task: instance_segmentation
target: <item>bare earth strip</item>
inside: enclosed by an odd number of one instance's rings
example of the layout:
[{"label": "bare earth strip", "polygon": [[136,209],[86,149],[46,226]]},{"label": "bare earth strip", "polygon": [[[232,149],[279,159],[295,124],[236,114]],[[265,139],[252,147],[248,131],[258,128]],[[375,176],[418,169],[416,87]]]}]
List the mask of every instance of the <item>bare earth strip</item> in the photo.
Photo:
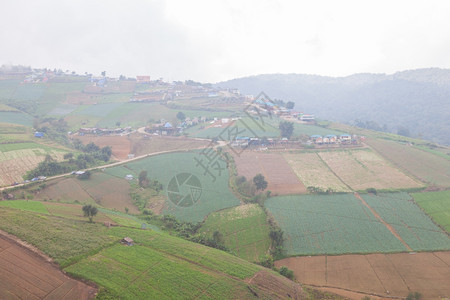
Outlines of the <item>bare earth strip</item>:
[{"label": "bare earth strip", "polygon": [[36,253],[20,245],[10,238],[5,236],[0,231],[0,299],[56,299],[75,300],[79,299],[83,300],[88,299],[92,299],[95,295],[96,289],[81,282],[75,280],[67,276],[45,259]]},{"label": "bare earth strip", "polygon": [[385,189],[411,188],[424,186],[423,184],[404,174],[397,169],[393,167],[385,160],[370,150],[351,150],[347,151],[323,152],[318,153],[323,160],[336,175],[344,182],[354,190],[364,190],[368,188]]},{"label": "bare earth strip", "polygon": [[337,177],[332,173],[328,167],[320,158],[317,153],[301,153],[293,154],[287,153],[283,155],[288,163],[306,187],[310,186],[319,187],[325,190],[329,188],[337,192],[350,192],[350,189]]},{"label": "bare earth strip", "polygon": [[450,298],[450,252],[443,252],[380,254],[356,255],[326,256],[300,257],[293,257],[274,262],[277,267],[286,266],[293,270],[297,281],[309,285],[332,288],[334,292],[339,293],[339,289],[343,290],[342,294],[354,299],[362,299],[361,295],[352,297],[345,291],[352,291],[372,295],[376,295],[387,298],[392,297],[405,297],[411,292],[418,292],[422,294],[424,299]]},{"label": "bare earth strip", "polygon": [[263,174],[268,183],[268,190],[272,191],[273,193],[281,195],[306,193],[306,188],[302,182],[299,179],[281,154],[275,153],[266,153],[247,151],[240,154],[240,156],[235,155],[234,159],[236,163],[238,173],[240,176],[244,176],[249,180],[259,173]]}]

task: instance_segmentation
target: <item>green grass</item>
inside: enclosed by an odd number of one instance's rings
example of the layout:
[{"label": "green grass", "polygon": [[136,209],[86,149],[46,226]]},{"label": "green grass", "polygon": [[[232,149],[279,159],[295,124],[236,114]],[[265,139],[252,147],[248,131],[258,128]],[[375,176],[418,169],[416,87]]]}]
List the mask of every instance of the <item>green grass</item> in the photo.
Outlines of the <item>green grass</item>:
[{"label": "green grass", "polygon": [[0,229],[12,234],[32,244],[54,259],[60,265],[64,266],[76,260],[80,257],[90,252],[105,246],[116,240],[118,237],[113,237],[108,234],[108,229],[103,225],[48,215],[37,214],[32,212],[12,209],[10,208],[0,207]]},{"label": "green grass", "polygon": [[[250,277],[262,268],[220,251],[178,239],[170,236],[149,231],[135,230],[120,228],[112,228],[110,233],[118,237],[129,236],[135,241],[136,245],[129,247],[118,244],[108,248],[65,269],[69,273],[79,277],[86,278],[99,284],[107,289],[110,295],[124,299],[190,299],[200,297],[229,299],[234,298],[248,298],[250,294],[245,284],[240,280]],[[207,263],[213,261],[212,265]]]},{"label": "green grass", "polygon": [[11,200],[7,201],[0,201],[0,206],[8,207],[23,210],[36,212],[45,214],[49,214],[47,209],[42,203],[38,201],[34,201],[30,200],[31,201],[23,200]]},{"label": "green grass", "polygon": [[450,234],[450,191],[437,191],[439,192],[434,192],[412,193],[411,195],[419,206],[438,224],[442,227]]},{"label": "green grass", "polygon": [[197,202],[191,206],[185,207],[177,206],[169,200],[166,201],[166,207],[162,213],[173,215],[179,219],[185,221],[198,222],[203,220],[209,213],[222,209],[239,205],[239,201],[230,191],[228,187],[228,171],[224,162],[219,162],[218,165],[221,169],[220,172],[213,169],[215,167],[210,167],[211,175],[205,173],[201,166],[197,166],[195,159],[199,160],[203,159],[203,164],[206,165],[206,158],[198,152],[183,153],[175,153],[153,156],[141,160],[128,163],[125,165],[105,169],[105,173],[122,178],[129,174],[133,174],[136,179],[140,172],[144,170],[148,172],[148,178],[152,179],[156,179],[163,184],[164,188],[163,193],[167,193],[168,184],[175,175],[182,173],[187,173],[195,175],[200,181],[202,188],[201,196]]},{"label": "green grass", "polygon": [[240,206],[215,212],[210,214],[200,229],[201,232],[211,237],[214,231],[218,231],[222,233],[224,237],[224,244],[227,248],[238,256],[249,261],[260,261],[264,257],[268,250],[270,245],[269,233],[269,229],[264,211],[256,204],[247,204],[249,205]]},{"label": "green grass", "polygon": [[32,142],[28,142],[26,143],[16,143],[4,144],[0,144],[0,151],[4,152],[20,150],[29,149],[42,149],[46,151],[46,152],[55,151],[59,151],[66,152],[60,149],[56,148],[55,148],[40,144]]},{"label": "green grass", "polygon": [[335,134],[333,135],[339,135],[344,134],[344,132],[326,128],[318,126],[312,125],[308,125],[296,123],[294,123],[294,131],[293,136],[308,135],[306,136],[316,135],[320,135],[322,136]]},{"label": "green grass", "polygon": [[27,126],[32,126],[33,118],[33,117],[27,114],[22,112],[12,111],[0,111],[0,119],[2,123],[8,123]]}]

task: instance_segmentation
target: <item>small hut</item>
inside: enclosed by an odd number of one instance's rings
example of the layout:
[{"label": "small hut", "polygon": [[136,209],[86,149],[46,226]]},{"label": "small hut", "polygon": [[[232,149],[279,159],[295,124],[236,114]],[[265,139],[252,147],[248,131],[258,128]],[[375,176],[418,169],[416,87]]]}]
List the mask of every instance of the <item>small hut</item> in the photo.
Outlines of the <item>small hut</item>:
[{"label": "small hut", "polygon": [[128,246],[132,246],[134,242],[131,238],[127,237],[126,237],[122,239],[121,242],[123,244]]}]

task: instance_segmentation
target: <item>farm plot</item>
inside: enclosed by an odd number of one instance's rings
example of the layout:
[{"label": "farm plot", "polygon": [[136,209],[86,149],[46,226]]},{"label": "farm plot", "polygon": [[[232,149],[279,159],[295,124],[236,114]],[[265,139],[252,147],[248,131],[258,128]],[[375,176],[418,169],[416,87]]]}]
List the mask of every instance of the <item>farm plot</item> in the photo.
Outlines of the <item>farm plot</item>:
[{"label": "farm plot", "polygon": [[53,299],[76,300],[93,299],[97,290],[83,283],[70,278],[63,273],[46,260],[30,250],[20,246],[13,240],[4,236],[0,232],[0,299]]},{"label": "farm plot", "polygon": [[275,153],[265,153],[249,151],[245,151],[239,155],[234,155],[234,158],[239,176],[244,176],[249,180],[259,173],[263,174],[268,183],[268,189],[273,193],[282,195],[306,193],[306,189],[303,183],[299,179],[281,154]]},{"label": "farm plot", "polygon": [[[40,162],[44,161],[46,155],[48,154],[58,161],[62,160],[65,152],[47,147],[40,147],[40,145],[32,143],[19,143],[15,144],[6,144],[0,145],[0,169],[0,186],[10,185],[15,182],[23,182],[23,176],[28,171],[36,167]],[[25,149],[20,149],[22,145]],[[12,145],[14,148],[9,149]]]},{"label": "farm plot", "polygon": [[32,123],[33,117],[25,113],[16,111],[0,111],[0,119],[2,123],[8,123],[27,126],[32,126]]},{"label": "farm plot", "polygon": [[127,207],[131,213],[135,213],[139,212],[137,208],[134,204],[129,193],[130,187],[129,182],[125,179],[112,176],[99,172],[92,174],[89,180],[80,180],[74,177],[58,179],[48,182],[46,188],[41,190],[39,194],[35,195],[35,200],[55,201],[68,203],[97,204],[106,208],[115,209],[119,211],[125,212],[125,207]]},{"label": "farm plot", "polygon": [[361,196],[372,209],[374,209],[385,222],[392,226],[401,237],[413,250],[418,251],[443,250],[450,250],[450,239],[446,233],[432,222],[430,218],[417,206],[409,195],[405,193],[391,193],[389,194],[379,194],[376,196],[368,194]]},{"label": "farm plot", "polygon": [[286,239],[283,245],[288,255],[306,255],[356,253],[389,252],[406,251],[405,247],[370,211],[361,201],[351,194],[343,194],[339,195],[318,195],[284,196],[275,197],[266,200],[265,205],[285,234]]},{"label": "farm plot", "polygon": [[325,190],[331,189],[336,192],[349,192],[350,190],[328,167],[316,153],[303,153],[289,154],[287,153],[282,155],[306,187],[312,186],[321,188]]},{"label": "farm plot", "polygon": [[130,135],[131,147],[131,152],[137,156],[163,151],[178,150],[198,149],[199,148],[208,146],[210,143],[209,141],[205,141],[181,137],[161,136],[148,136],[144,137],[137,135]]},{"label": "farm plot", "polygon": [[424,186],[421,183],[404,174],[397,169],[393,167],[387,162],[369,149],[362,149],[360,150],[336,151],[330,152],[319,152],[318,154],[321,158],[336,175],[344,182],[354,190],[364,190],[368,188],[385,189],[397,189],[414,188]]},{"label": "farm plot", "polygon": [[[224,161],[218,160],[216,165],[211,165],[206,169],[208,164],[205,156],[199,154],[199,152],[192,152],[188,153],[175,153],[151,156],[141,160],[128,163],[125,165],[108,168],[104,171],[108,174],[122,178],[129,174],[137,178],[141,171],[147,171],[149,179],[156,179],[164,185],[164,194],[168,195],[168,187],[173,195],[190,198],[192,201],[185,205],[178,206],[175,198],[167,199],[163,214],[170,214],[184,221],[196,222],[200,221],[211,212],[230,207],[237,206],[240,202],[231,192],[228,187],[229,174]],[[186,174],[187,178],[193,175],[192,180],[197,181],[189,185],[189,182],[177,181],[186,176],[180,174]],[[171,181],[174,185],[168,186]],[[206,168],[202,168],[201,164]]]},{"label": "farm plot", "polygon": [[411,194],[417,204],[439,225],[445,229],[450,234],[450,191],[441,191],[437,192],[415,193]]},{"label": "farm plot", "polygon": [[125,136],[116,136],[118,135],[110,136],[98,136],[87,135],[83,136],[76,136],[76,139],[79,139],[85,145],[91,142],[95,143],[95,144],[101,148],[109,145],[112,149],[112,157],[118,160],[123,160],[127,159],[130,152],[131,144],[130,140]]},{"label": "farm plot", "polygon": [[406,144],[402,144],[397,142],[379,139],[374,139],[370,138],[365,142],[373,148],[383,156],[392,162],[400,168],[407,171],[425,182],[445,187],[450,187],[450,161],[444,158],[422,150],[417,149]]},{"label": "farm plot", "polygon": [[259,262],[267,252],[270,246],[269,229],[264,211],[256,204],[248,204],[216,212],[209,215],[199,231],[211,237],[216,230],[224,235],[224,245],[238,256],[249,261]]},{"label": "farm plot", "polygon": [[450,297],[450,269],[448,264],[450,260],[450,252],[430,252],[410,254],[406,253],[332,256],[292,257],[274,262],[277,267],[285,266],[293,270],[297,281],[301,283],[317,286],[339,288],[344,292],[349,290],[369,294],[373,294],[383,297],[406,297],[411,292],[419,292],[424,299],[442,299]]}]

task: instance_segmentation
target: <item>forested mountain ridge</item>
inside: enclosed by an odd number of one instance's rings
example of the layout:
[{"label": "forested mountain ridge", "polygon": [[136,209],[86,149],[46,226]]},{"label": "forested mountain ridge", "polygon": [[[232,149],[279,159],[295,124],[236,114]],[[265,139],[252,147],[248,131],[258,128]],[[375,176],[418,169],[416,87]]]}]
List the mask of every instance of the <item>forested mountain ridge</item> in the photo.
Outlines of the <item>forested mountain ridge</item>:
[{"label": "forested mountain ridge", "polygon": [[238,88],[242,93],[256,95],[263,90],[270,97],[287,101],[294,101],[296,105],[295,109],[307,113],[315,114],[318,118],[338,121],[359,126],[423,138],[437,143],[450,145],[450,69],[429,68],[398,72],[390,75],[365,73],[352,75],[345,77],[333,77],[299,74],[269,74],[240,78],[218,83],[220,87]]}]

